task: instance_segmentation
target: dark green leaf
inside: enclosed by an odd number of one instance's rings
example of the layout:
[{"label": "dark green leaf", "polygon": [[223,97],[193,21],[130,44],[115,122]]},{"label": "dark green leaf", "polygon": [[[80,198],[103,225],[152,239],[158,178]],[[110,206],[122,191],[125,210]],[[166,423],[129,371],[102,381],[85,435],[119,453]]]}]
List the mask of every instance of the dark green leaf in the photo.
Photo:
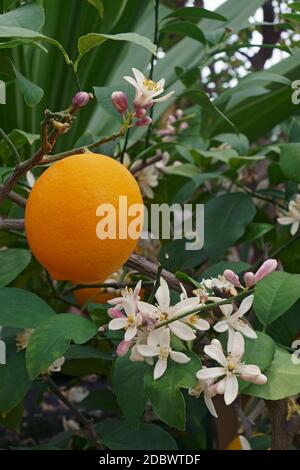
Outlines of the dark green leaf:
[{"label": "dark green leaf", "polygon": [[[40,134],[34,134],[28,133],[18,129],[15,129],[8,134],[8,135],[10,139],[14,144],[17,149],[18,149],[22,147],[26,144],[32,145],[35,142],[40,138]],[[0,143],[0,156],[4,158],[5,159],[9,158],[12,154],[11,149],[5,141],[1,140]]]},{"label": "dark green leaf", "polygon": [[295,182],[300,183],[300,143],[290,143],[281,145],[280,166],[285,176],[290,180]]},{"label": "dark green leaf", "polygon": [[3,287],[9,284],[27,267],[31,260],[31,253],[24,249],[20,249],[14,248],[12,249],[8,249],[0,252],[0,287]]},{"label": "dark green leaf", "polygon": [[202,31],[198,26],[193,23],[187,22],[172,22],[167,24],[161,28],[160,32],[163,33],[173,33],[182,36],[191,38],[196,40],[204,44],[206,43],[205,35],[204,35]]},{"label": "dark green leaf", "polygon": [[31,3],[22,6],[6,13],[0,15],[0,26],[10,27],[14,27],[27,28],[32,29],[36,31],[40,30],[44,23],[45,17],[43,8],[35,3]]},{"label": "dark green leaf", "polygon": [[169,18],[179,17],[196,18],[200,19],[203,18],[210,19],[218,21],[226,21],[228,20],[224,16],[219,14],[219,13],[202,8],[194,7],[183,7],[185,8],[181,8],[177,9],[163,18],[163,20],[165,20]]}]

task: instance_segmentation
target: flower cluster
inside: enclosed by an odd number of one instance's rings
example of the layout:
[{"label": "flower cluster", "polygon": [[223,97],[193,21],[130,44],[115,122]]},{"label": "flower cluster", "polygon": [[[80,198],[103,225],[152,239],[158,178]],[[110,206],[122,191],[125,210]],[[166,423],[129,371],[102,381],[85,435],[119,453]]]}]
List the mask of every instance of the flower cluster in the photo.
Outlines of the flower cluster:
[{"label": "flower cluster", "polygon": [[295,235],[299,229],[300,223],[300,195],[297,195],[295,200],[290,201],[289,204],[289,209],[286,215],[278,218],[277,220],[279,224],[284,225],[291,225],[291,229],[290,231],[291,235]]},{"label": "flower cluster", "polygon": [[[253,339],[257,338],[257,334],[245,318],[245,314],[250,311],[254,298],[247,283],[243,288],[236,273],[226,270],[223,275],[212,279],[203,280],[199,287],[193,291],[193,295],[189,297],[183,286],[179,301],[172,306],[169,287],[164,279],[160,277],[160,284],[155,294],[156,304],[140,300],[141,281],[139,281],[134,290],[127,288],[121,291],[121,296],[109,301],[110,306],[108,313],[111,319],[108,325],[109,330],[124,330],[124,336],[117,349],[117,356],[125,355],[130,349],[130,360],[135,361],[145,361],[149,364],[154,366],[154,380],[160,379],[166,371],[171,360],[184,365],[191,360],[184,348],[179,351],[173,349],[178,342],[171,341],[174,336],[182,341],[189,342],[195,340],[197,331],[208,332],[213,324],[213,330],[218,333],[228,332],[227,348],[225,354],[219,340],[213,339],[210,345],[204,346],[204,351],[207,356],[221,364],[217,367],[204,367],[196,373],[198,384],[188,392],[193,396],[198,396],[203,392],[206,405],[212,414],[216,417],[216,412],[211,398],[218,394],[222,394],[227,405],[234,401],[238,393],[238,378],[257,384],[265,384],[267,379],[261,372],[257,365],[246,365],[242,360],[244,353],[244,336]],[[253,285],[276,269],[278,263],[274,260],[267,260],[255,274],[251,273],[254,277]],[[217,317],[200,318],[201,307],[206,306],[208,302],[221,313],[223,317]],[[238,289],[242,289],[243,301],[237,306],[234,297],[239,294]],[[226,301],[228,294],[231,298]]]},{"label": "flower cluster", "polygon": [[[125,76],[124,79],[134,87],[136,91],[133,103],[133,108],[130,112],[130,120],[135,117],[134,126],[146,126],[150,125],[152,121],[151,117],[147,114],[148,110],[158,103],[165,101],[173,95],[174,91],[169,92],[166,95],[160,96],[164,92],[165,80],[162,79],[157,82],[145,77],[143,73],[136,68],[132,68],[134,78],[130,76]],[[128,97],[123,91],[115,91],[112,95],[112,103],[117,111],[118,111],[124,118],[128,110],[129,105],[128,101]]]},{"label": "flower cluster", "polygon": [[177,109],[174,114],[170,114],[168,117],[164,128],[158,130],[158,134],[161,136],[163,141],[165,142],[169,142],[174,140],[176,135],[182,131],[186,130],[189,126],[187,121],[184,118],[184,114],[182,109]]}]

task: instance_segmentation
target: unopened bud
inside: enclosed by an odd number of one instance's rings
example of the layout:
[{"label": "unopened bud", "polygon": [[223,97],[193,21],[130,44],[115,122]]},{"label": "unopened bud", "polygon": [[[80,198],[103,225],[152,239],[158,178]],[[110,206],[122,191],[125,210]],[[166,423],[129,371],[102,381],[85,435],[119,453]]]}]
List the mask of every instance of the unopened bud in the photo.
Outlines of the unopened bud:
[{"label": "unopened bud", "polygon": [[152,123],[152,119],[148,116],[144,116],[144,117],[135,122],[135,126],[141,127],[142,126],[147,126],[151,124]]},{"label": "unopened bud", "polygon": [[224,276],[226,279],[228,281],[236,287],[240,288],[241,287],[242,287],[240,283],[238,275],[231,270],[228,269],[224,271]]},{"label": "unopened bud", "polygon": [[117,348],[116,353],[119,357],[125,356],[128,351],[131,344],[131,343],[132,342],[123,340],[123,341],[120,342]]},{"label": "unopened bud", "polygon": [[134,107],[136,110],[142,108],[146,110],[150,109],[154,104],[153,100],[151,99],[145,103],[141,103],[137,100],[136,99],[133,103]]},{"label": "unopened bud", "polygon": [[76,93],[72,100],[72,104],[73,108],[80,108],[84,107],[88,104],[90,100],[94,98],[94,96],[90,93],[81,91],[77,93]]},{"label": "unopened bud", "polygon": [[256,282],[255,275],[251,272],[246,272],[244,275],[244,279],[245,283],[248,288],[253,286]]},{"label": "unopened bud", "polygon": [[116,110],[122,115],[128,110],[128,98],[126,94],[124,92],[120,91],[115,91],[117,92],[113,92],[111,98],[112,99],[112,103]]},{"label": "unopened bud", "polygon": [[111,307],[113,308],[109,308],[107,312],[108,312],[109,317],[114,319],[115,318],[123,318],[124,316],[122,312],[117,308],[115,307]]},{"label": "unopened bud", "polygon": [[272,272],[276,270],[278,264],[276,259],[269,259],[265,261],[255,274],[255,281],[257,282],[261,280],[265,277],[272,273]]},{"label": "unopened bud", "polygon": [[143,118],[146,115],[147,111],[145,108],[140,108],[136,109],[135,113],[135,117],[141,119],[139,118]]}]

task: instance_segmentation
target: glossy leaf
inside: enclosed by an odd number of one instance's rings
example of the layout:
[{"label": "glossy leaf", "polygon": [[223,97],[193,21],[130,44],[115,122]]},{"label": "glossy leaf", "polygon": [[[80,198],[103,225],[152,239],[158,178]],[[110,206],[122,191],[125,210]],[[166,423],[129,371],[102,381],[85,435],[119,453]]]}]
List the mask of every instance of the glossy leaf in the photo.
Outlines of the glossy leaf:
[{"label": "glossy leaf", "polygon": [[31,260],[31,254],[28,250],[14,248],[0,251],[0,287],[4,287],[9,284],[27,267]]}]

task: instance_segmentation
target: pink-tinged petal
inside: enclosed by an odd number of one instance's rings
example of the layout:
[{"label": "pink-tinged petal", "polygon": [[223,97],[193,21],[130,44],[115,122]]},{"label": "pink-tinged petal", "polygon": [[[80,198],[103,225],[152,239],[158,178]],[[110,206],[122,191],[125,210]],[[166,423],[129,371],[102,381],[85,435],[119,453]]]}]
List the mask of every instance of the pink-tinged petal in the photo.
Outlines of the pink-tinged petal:
[{"label": "pink-tinged petal", "polygon": [[224,374],[225,376],[225,371],[224,367],[214,367],[210,368],[204,368],[200,370],[196,373],[196,377],[200,380],[206,380],[223,376]]},{"label": "pink-tinged petal", "polygon": [[246,286],[247,287],[249,288],[256,284],[255,275],[251,272],[246,272],[244,275],[244,279]]},{"label": "pink-tinged petal", "polygon": [[135,288],[133,293],[133,297],[137,300],[139,297],[140,291],[142,286],[142,282],[140,279],[137,284]]},{"label": "pink-tinged petal", "polygon": [[222,320],[218,322],[213,326],[213,328],[214,330],[220,333],[224,332],[228,330],[228,324],[227,320]]},{"label": "pink-tinged petal", "polygon": [[170,332],[169,328],[162,328],[160,332],[160,346],[166,348],[170,347]]},{"label": "pink-tinged petal", "polygon": [[130,326],[126,331],[124,337],[124,338],[126,341],[130,341],[134,339],[137,333],[137,327],[135,326]]},{"label": "pink-tinged petal", "polygon": [[120,357],[125,356],[127,353],[131,344],[131,342],[123,340],[123,341],[120,342],[116,350],[116,355]]},{"label": "pink-tinged petal", "polygon": [[156,348],[149,345],[136,345],[136,350],[137,348],[138,353],[145,357],[153,357],[158,355],[159,354],[159,350]]},{"label": "pink-tinged petal", "polygon": [[255,274],[256,283],[257,282],[258,282],[270,274],[277,269],[278,264],[277,260],[273,259],[269,259],[264,262]]},{"label": "pink-tinged petal", "polygon": [[226,405],[230,405],[236,398],[238,394],[238,381],[235,375],[230,375],[225,378],[225,385],[224,400]]},{"label": "pink-tinged petal", "polygon": [[200,303],[198,297],[193,297],[185,299],[184,299],[179,302],[173,307],[174,309],[175,314],[178,315],[182,313],[188,312],[188,311],[193,309],[200,305]]},{"label": "pink-tinged petal", "polygon": [[160,103],[165,101],[169,99],[169,98],[176,92],[172,91],[163,96],[162,97],[153,99],[153,102],[156,103]]},{"label": "pink-tinged petal", "polygon": [[121,311],[117,308],[111,308],[109,309],[108,310],[108,314],[110,318],[125,318],[125,316],[122,311]]},{"label": "pink-tinged petal", "polygon": [[118,298],[111,299],[107,301],[108,304],[116,306],[115,305],[123,304],[121,303],[123,303],[123,299],[125,298],[122,297],[116,297]]},{"label": "pink-tinged petal", "polygon": [[244,341],[243,337],[240,332],[235,332],[233,338],[231,352],[233,356],[237,358],[241,358],[243,356],[244,352]]},{"label": "pink-tinged petal", "polygon": [[165,359],[158,359],[154,369],[154,380],[156,380],[160,378],[165,372],[167,368],[167,360]]},{"label": "pink-tinged petal", "polygon": [[221,311],[226,318],[230,317],[230,314],[231,316],[233,310],[233,306],[230,304],[226,304],[224,305],[220,305],[219,307]]},{"label": "pink-tinged petal", "polygon": [[145,79],[145,77],[143,73],[137,69],[136,68],[132,68],[132,71],[136,80],[136,81],[138,84],[138,85],[142,84]]},{"label": "pink-tinged petal", "polygon": [[215,360],[224,367],[226,364],[226,360],[225,356],[223,352],[218,346],[214,345],[209,345],[204,347],[204,352],[210,357]]},{"label": "pink-tinged petal", "polygon": [[179,338],[185,341],[189,341],[193,340],[197,337],[196,336],[193,331],[189,326],[184,323],[180,321],[174,321],[168,325],[172,333]]},{"label": "pink-tinged petal", "polygon": [[204,394],[204,401],[208,409],[213,417],[218,418],[218,416],[215,408],[211,397],[205,393]]},{"label": "pink-tinged petal", "polygon": [[176,362],[182,364],[188,363],[190,360],[190,358],[186,355],[184,353],[173,351],[171,351],[170,354],[171,359]]},{"label": "pink-tinged petal", "polygon": [[125,76],[123,77],[125,81],[126,81],[136,88],[138,91],[139,89],[137,82],[132,78],[133,77],[128,76]]},{"label": "pink-tinged petal", "polygon": [[256,376],[260,375],[261,372],[259,367],[256,365],[241,365],[241,366],[237,368],[237,372],[243,374],[247,375]]},{"label": "pink-tinged petal", "polygon": [[208,331],[210,329],[210,325],[209,322],[203,319],[199,319],[195,325],[194,325],[196,329],[200,330],[201,331]]},{"label": "pink-tinged petal", "polygon": [[238,315],[240,318],[244,316],[251,308],[254,300],[254,295],[250,295],[243,299],[238,309]]},{"label": "pink-tinged petal", "polygon": [[217,389],[217,393],[221,395],[223,395],[225,391],[225,387],[226,383],[225,378],[216,383],[217,386],[216,389]]},{"label": "pink-tinged petal", "polygon": [[245,323],[246,324],[237,324],[236,329],[236,330],[240,332],[245,336],[252,339],[256,339],[257,338],[257,334],[256,333],[249,325]]},{"label": "pink-tinged petal", "polygon": [[159,306],[162,310],[166,310],[169,308],[170,304],[170,294],[168,285],[164,279],[160,277],[160,285],[155,295],[157,301]]},{"label": "pink-tinged petal", "polygon": [[116,318],[112,320],[109,322],[108,327],[111,330],[117,330],[125,328],[125,327],[127,324],[127,320],[124,316],[124,318]]},{"label": "pink-tinged petal", "polygon": [[240,288],[242,287],[240,283],[238,275],[233,271],[229,269],[226,269],[224,272],[224,276],[226,279],[228,281],[236,287]]}]

